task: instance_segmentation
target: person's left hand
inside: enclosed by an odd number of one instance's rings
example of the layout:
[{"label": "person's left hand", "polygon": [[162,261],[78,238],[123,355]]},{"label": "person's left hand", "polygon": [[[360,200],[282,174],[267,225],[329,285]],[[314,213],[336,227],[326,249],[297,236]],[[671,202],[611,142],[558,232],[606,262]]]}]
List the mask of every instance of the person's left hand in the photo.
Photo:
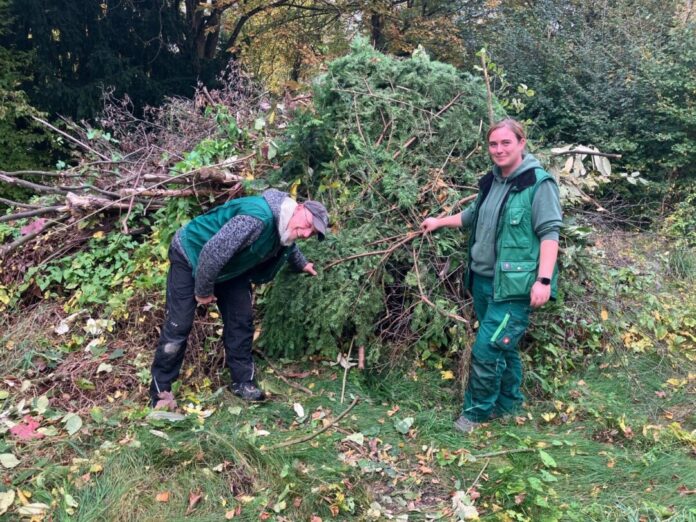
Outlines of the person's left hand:
[{"label": "person's left hand", "polygon": [[544,305],[550,299],[551,289],[551,285],[544,285],[537,281],[532,287],[530,294],[530,305],[534,308],[538,308]]},{"label": "person's left hand", "polygon": [[307,273],[313,276],[316,276],[317,274],[316,270],[314,268],[314,264],[310,262],[311,263],[307,263],[303,268],[302,271]]}]

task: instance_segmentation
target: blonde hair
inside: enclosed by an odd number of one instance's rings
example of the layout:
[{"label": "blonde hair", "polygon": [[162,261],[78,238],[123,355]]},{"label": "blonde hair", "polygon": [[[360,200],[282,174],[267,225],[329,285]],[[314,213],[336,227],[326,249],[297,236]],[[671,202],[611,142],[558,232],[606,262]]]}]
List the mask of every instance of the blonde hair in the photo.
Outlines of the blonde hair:
[{"label": "blonde hair", "polygon": [[506,128],[515,134],[519,141],[527,139],[525,130],[523,125],[518,121],[514,119],[510,118],[506,118],[499,121],[492,125],[487,132],[486,139],[489,140],[492,133],[496,130],[502,128]]}]

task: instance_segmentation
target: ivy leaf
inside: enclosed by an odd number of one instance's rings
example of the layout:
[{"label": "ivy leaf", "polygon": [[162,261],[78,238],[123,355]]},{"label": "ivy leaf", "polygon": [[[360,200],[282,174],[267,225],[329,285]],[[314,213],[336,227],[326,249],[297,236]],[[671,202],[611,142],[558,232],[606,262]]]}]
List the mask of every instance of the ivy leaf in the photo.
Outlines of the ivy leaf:
[{"label": "ivy leaf", "polygon": [[414,418],[408,417],[403,419],[395,421],[394,426],[396,430],[404,435],[408,433],[410,429],[414,422]]},{"label": "ivy leaf", "polygon": [[552,456],[543,450],[539,449],[539,455],[541,459],[545,466],[554,468],[557,467],[556,461],[554,460]]}]

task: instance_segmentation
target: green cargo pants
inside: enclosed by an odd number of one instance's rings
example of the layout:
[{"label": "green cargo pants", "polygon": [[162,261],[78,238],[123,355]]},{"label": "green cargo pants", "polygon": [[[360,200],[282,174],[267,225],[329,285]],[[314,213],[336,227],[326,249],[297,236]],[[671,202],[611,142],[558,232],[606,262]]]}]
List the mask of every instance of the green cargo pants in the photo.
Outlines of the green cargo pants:
[{"label": "green cargo pants", "polygon": [[493,302],[493,278],[485,277],[474,274],[472,285],[475,312],[479,322],[479,328],[475,342],[472,348],[468,386],[466,390],[462,415],[474,422],[483,422],[492,417],[513,413],[520,408],[524,398],[520,390],[522,382],[522,365],[517,346],[528,325],[531,308],[528,301],[513,301]]}]

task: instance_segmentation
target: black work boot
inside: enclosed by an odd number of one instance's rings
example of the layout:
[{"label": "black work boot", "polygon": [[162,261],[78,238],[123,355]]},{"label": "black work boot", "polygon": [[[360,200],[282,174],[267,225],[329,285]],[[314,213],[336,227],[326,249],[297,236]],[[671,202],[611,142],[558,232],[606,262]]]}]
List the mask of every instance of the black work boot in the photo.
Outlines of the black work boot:
[{"label": "black work boot", "polygon": [[265,393],[252,380],[240,383],[233,383],[231,386],[231,390],[234,395],[246,401],[253,402],[260,402],[266,399]]}]

